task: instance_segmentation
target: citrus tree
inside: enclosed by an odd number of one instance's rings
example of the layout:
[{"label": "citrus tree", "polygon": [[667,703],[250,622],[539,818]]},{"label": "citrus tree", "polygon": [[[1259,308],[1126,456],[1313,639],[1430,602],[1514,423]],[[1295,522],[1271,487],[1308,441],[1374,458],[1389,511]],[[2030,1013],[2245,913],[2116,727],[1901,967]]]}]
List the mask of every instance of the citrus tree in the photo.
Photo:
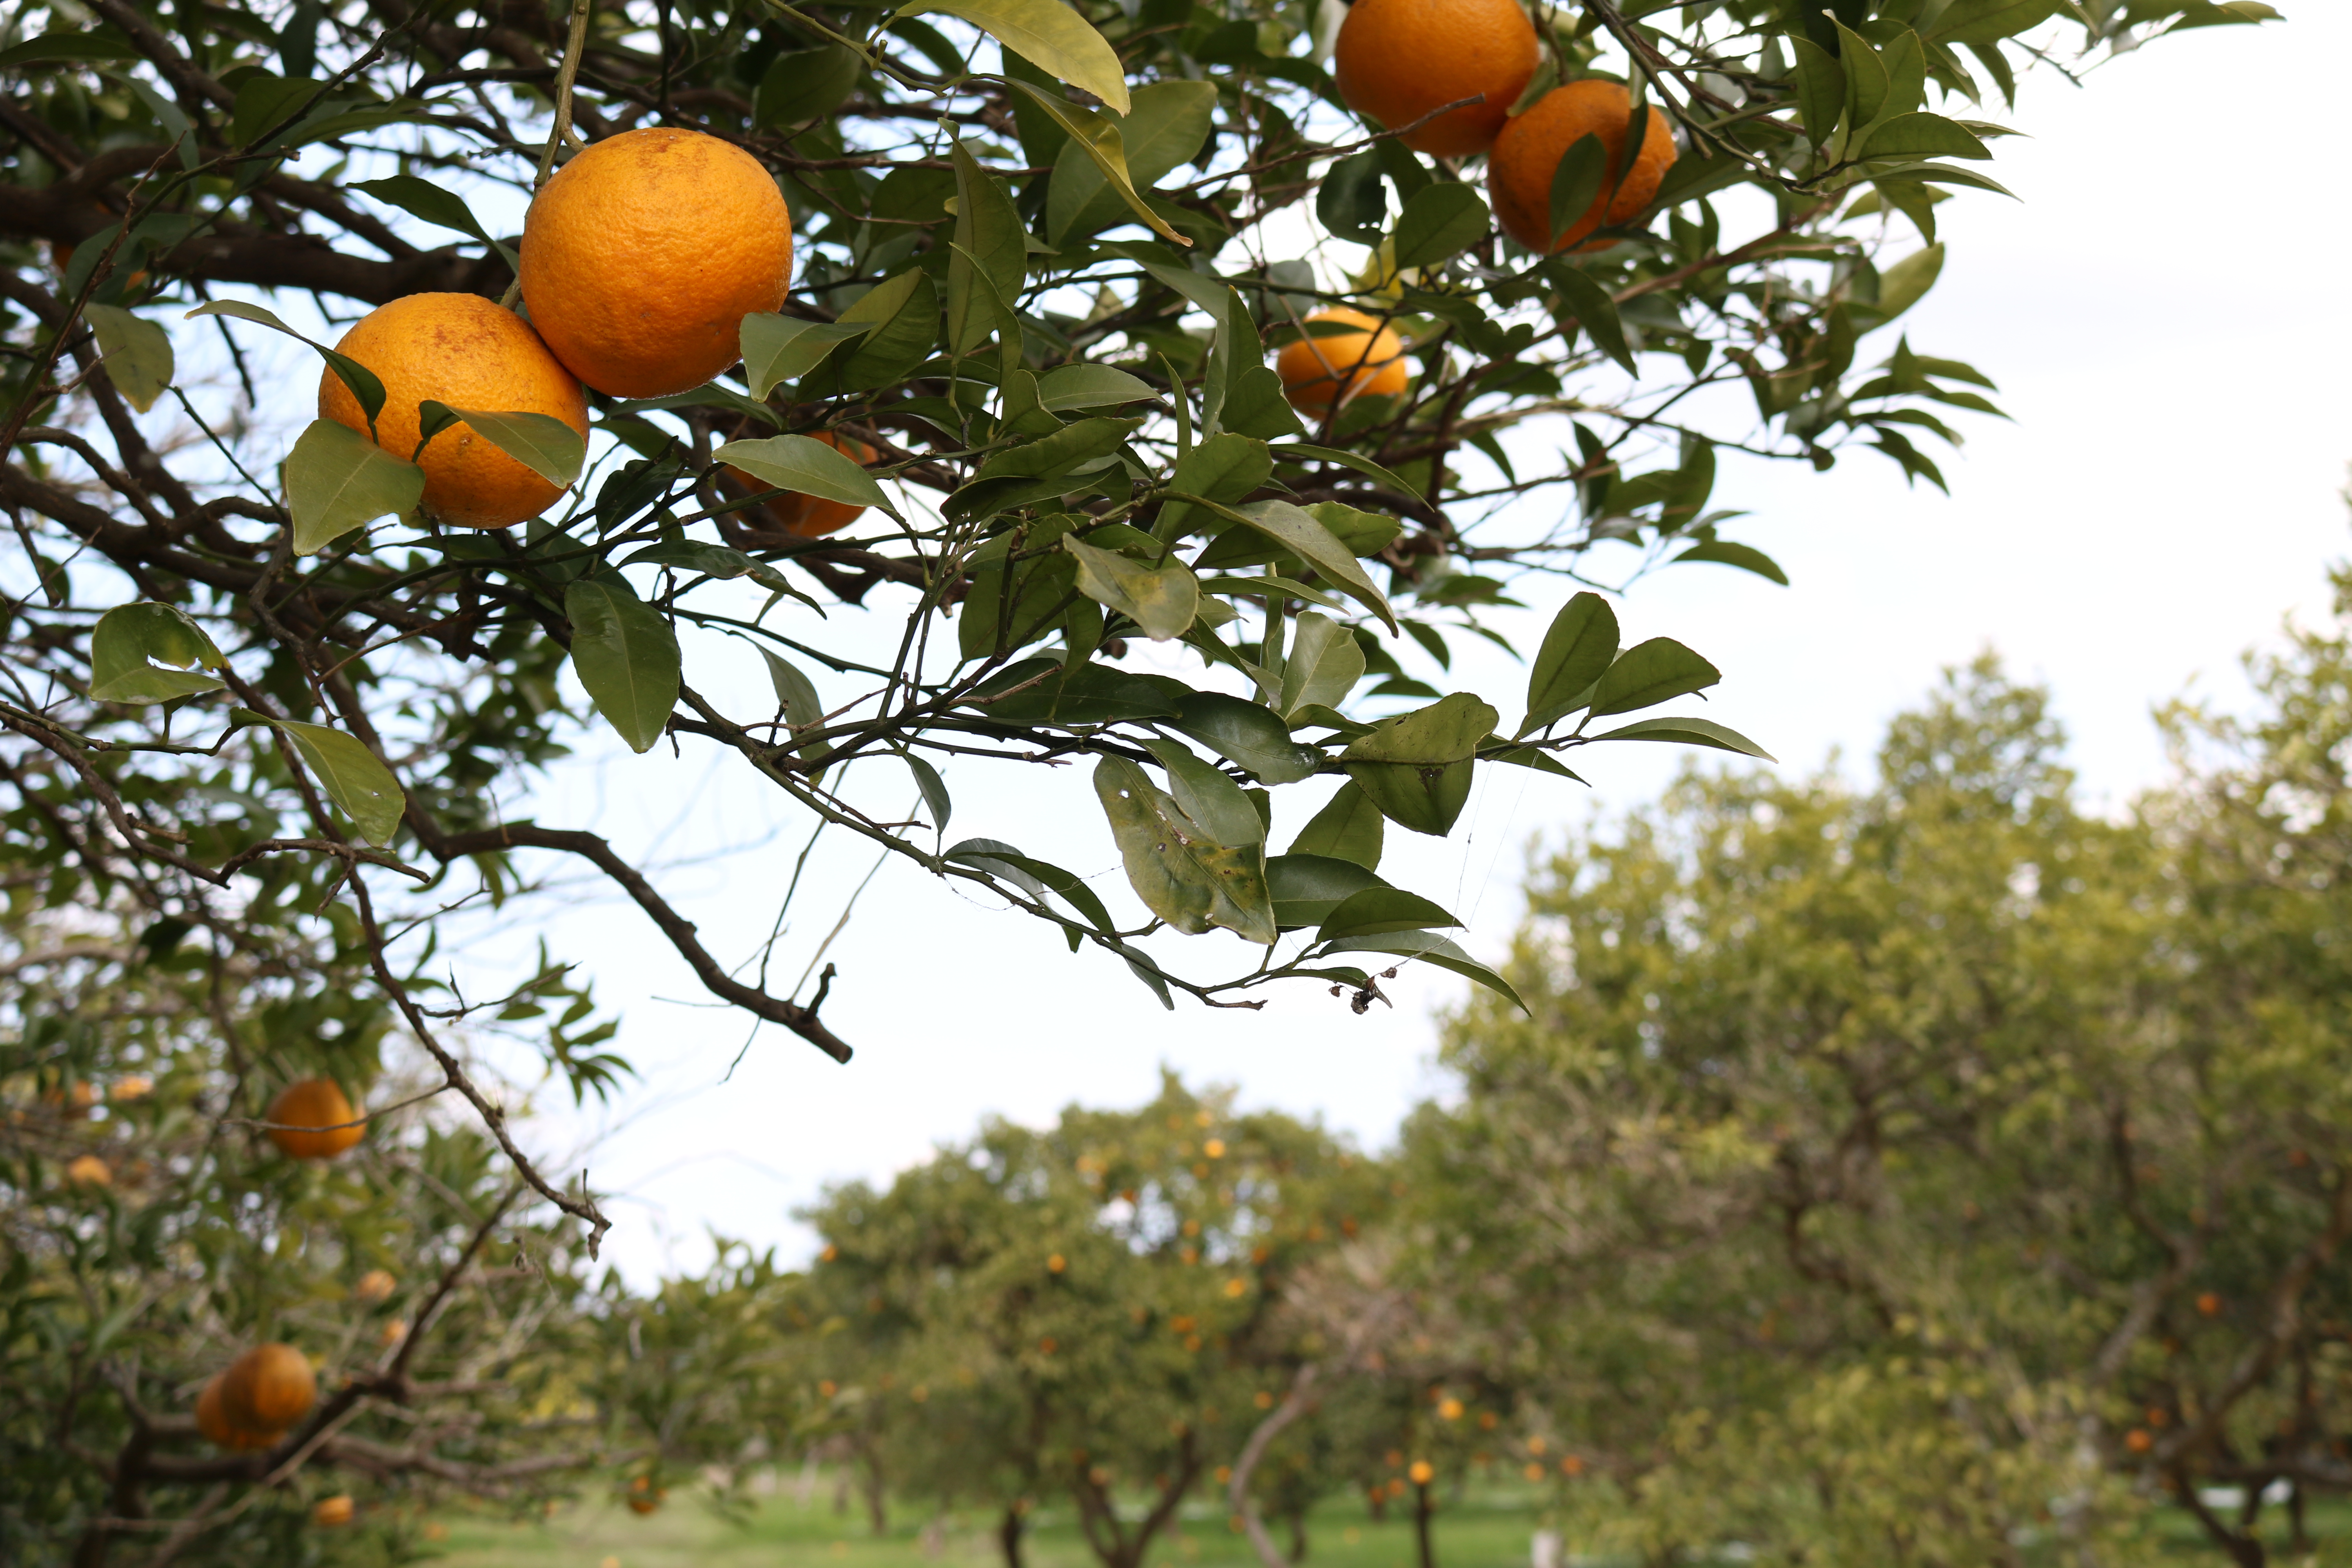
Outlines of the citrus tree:
[{"label": "citrus tree", "polygon": [[[400,931],[425,942],[457,882],[503,897],[566,859],[612,879],[717,997],[846,1058],[816,1003],[746,981],[632,860],[593,833],[508,811],[582,725],[729,757],[799,810],[1036,916],[1070,942],[1123,959],[1158,996],[1244,1005],[1284,977],[1358,989],[1399,955],[1492,977],[1443,934],[1454,916],[1378,875],[1383,827],[1445,834],[1481,766],[1567,773],[1560,755],[1608,738],[1756,748],[1710,720],[1639,715],[1718,679],[1707,660],[1670,637],[1622,642],[1605,603],[1579,597],[1534,649],[1524,693],[1440,692],[1451,647],[1510,586],[1697,560],[1780,574],[1713,496],[1719,447],[1825,468],[1859,445],[1932,480],[1946,414],[1989,410],[1982,374],[1885,331],[1937,277],[1937,205],[1985,189],[1998,127],[1977,118],[2035,59],[2270,14],[2252,0],[1908,0],[1470,8],[1450,30],[1397,5],[944,0],[923,7],[578,0],[567,9],[311,0],[253,7],[20,5],[7,20],[0,221],[8,330],[0,492],[11,515],[8,756],[73,780],[64,811],[185,920],[249,897],[270,860],[319,862],[403,1025],[471,1092],[389,956]],[[1002,842],[950,839],[943,769],[1082,760],[1133,904]],[[724,700],[682,673],[687,657],[764,667],[773,700]],[[877,658],[823,612],[846,602],[904,618]],[[139,804],[156,778],[203,778],[222,805],[158,815]],[[526,1180],[594,1227],[593,1202],[524,1163]],[[1161,934],[1237,936],[1185,960]],[[594,714],[565,709],[566,663]]]},{"label": "citrus tree", "polygon": [[1418,1222],[1456,1243],[1425,1254],[1517,1391],[1519,1450],[1576,1457],[1557,1503],[1580,1533],[1664,1557],[1732,1542],[1825,1563],[2018,1561],[2062,1544],[2096,1560],[2134,1560],[2149,1510],[2173,1499],[2234,1563],[2260,1565],[2264,1491],[2344,1487],[2345,1246],[2352,1223],[2334,946],[2340,931],[2347,658],[2340,628],[2311,634],[2263,670],[2266,711],[2243,724],[2179,717],[2193,771],[2117,822],[2077,805],[2042,695],[1978,666],[1889,731],[1875,787],[1692,774],[1661,808],[1550,863],[1508,973],[1534,1015],[1476,1005],[1452,1028],[1446,1056],[1465,1085],[1459,1108],[1422,1115],[1409,1138]]},{"label": "citrus tree", "polygon": [[811,1215],[827,1242],[811,1285],[834,1310],[809,1320],[818,1338],[808,1360],[827,1397],[870,1411],[877,1465],[900,1492],[995,1513],[1007,1568],[1019,1568],[1030,1511],[1046,1499],[1067,1500],[1105,1568],[1136,1568],[1189,1495],[1234,1458],[1312,1349],[1284,1300],[1300,1271],[1375,1221],[1390,1201],[1385,1169],[1281,1113],[1234,1114],[1225,1093],[1196,1095],[1171,1078],[1157,1100],[1131,1112],[1070,1110],[1046,1132],[992,1122],[971,1145],[949,1148],[882,1190],[845,1186]]}]

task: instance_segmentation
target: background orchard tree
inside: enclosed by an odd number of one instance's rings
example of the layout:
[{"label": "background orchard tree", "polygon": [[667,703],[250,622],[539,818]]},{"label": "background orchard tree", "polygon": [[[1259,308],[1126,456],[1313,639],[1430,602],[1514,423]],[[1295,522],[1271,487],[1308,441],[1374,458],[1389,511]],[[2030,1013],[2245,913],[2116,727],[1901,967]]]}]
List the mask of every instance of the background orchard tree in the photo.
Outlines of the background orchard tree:
[{"label": "background orchard tree", "polygon": [[[1390,1201],[1384,1168],[1280,1113],[1234,1114],[1227,1093],[1196,1096],[1171,1077],[1155,1102],[1128,1113],[1071,1110],[1047,1132],[992,1122],[972,1146],[950,1148],[878,1193],[858,1184],[837,1191],[812,1215],[827,1245],[812,1278],[838,1300],[841,1326],[811,1358],[822,1369],[835,1346],[838,1393],[889,1401],[880,1465],[902,1491],[991,1512],[1009,1568],[1019,1568],[1026,1513],[1045,1498],[1067,1498],[1105,1568],[1136,1568],[1187,1496],[1233,1456],[1288,1383],[1299,1353],[1281,1297],[1292,1274],[1376,1220]],[[871,1370],[886,1364],[896,1385],[883,1388]]]},{"label": "background orchard tree", "polygon": [[[1582,1528],[1661,1555],[1729,1539],[1832,1563],[2021,1561],[2025,1542],[2054,1536],[2100,1558],[2124,1552],[2149,1497],[2176,1499],[2239,1563],[2264,1560],[2252,1523],[2265,1487],[2344,1487],[2343,1246],[2352,1211],[2333,945],[2340,933],[2347,645],[2333,629],[2260,668],[2269,710],[2247,724],[2178,716],[2190,773],[2117,823],[2078,807],[2042,696],[1980,664],[1890,730],[1874,791],[1733,775],[1685,777],[1664,808],[1552,861],[1509,973],[1533,1016],[1476,1004],[1452,1029],[1446,1053],[1467,1089],[1459,1110],[1423,1112],[1408,1140],[1421,1215],[1465,1312],[1517,1345],[1530,1412],[1591,1459],[1607,1489],[1571,1486],[1563,1505]],[[2202,1500],[2215,1485],[2243,1488],[2243,1510]]]}]

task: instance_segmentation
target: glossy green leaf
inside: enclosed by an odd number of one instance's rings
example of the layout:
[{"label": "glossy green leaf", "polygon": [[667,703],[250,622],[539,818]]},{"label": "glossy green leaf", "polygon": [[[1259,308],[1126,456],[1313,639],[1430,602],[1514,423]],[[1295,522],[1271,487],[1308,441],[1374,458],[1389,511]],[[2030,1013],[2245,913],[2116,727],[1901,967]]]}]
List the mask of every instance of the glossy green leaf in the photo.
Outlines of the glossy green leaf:
[{"label": "glossy green leaf", "polygon": [[715,460],[736,468],[774,488],[856,506],[875,508],[897,519],[899,515],[873,477],[851,457],[823,442],[803,436],[785,435],[729,443],[713,453]]},{"label": "glossy green leaf", "polygon": [[[1287,929],[1321,924],[1345,900],[1367,889],[1381,889],[1387,885],[1367,866],[1349,859],[1295,852],[1268,858],[1265,872],[1278,926]],[[1382,819],[1367,804],[1364,808],[1375,827]]]},{"label": "glossy green leaf", "polygon": [[430,421],[425,428],[446,428],[436,416],[439,410],[464,421],[473,433],[560,488],[568,488],[577,479],[585,459],[585,443],[581,434],[561,419],[537,412],[457,409],[429,399],[419,404],[421,421]]},{"label": "glossy green leaf", "polygon": [[1260,705],[1221,693],[1199,692],[1181,700],[1179,717],[1171,726],[1234,762],[1267,784],[1283,784],[1307,779],[1318,770],[1324,755],[1318,748],[1293,741],[1282,719]]},{"label": "glossy green leaf", "polygon": [[635,752],[645,753],[662,737],[678,697],[681,658],[674,630],[656,610],[641,601],[619,574],[607,572],[573,581],[564,592],[564,612],[572,626],[572,654],[576,673],[597,710]]},{"label": "glossy green leaf", "polygon": [[1652,638],[1624,652],[1601,678],[1593,691],[1590,708],[1594,717],[1638,710],[1715,685],[1722,679],[1716,666],[1673,638]]},{"label": "glossy green leaf", "polygon": [[777,385],[800,378],[820,363],[835,344],[872,331],[877,322],[821,322],[766,312],[753,312],[743,317],[739,334],[743,364],[752,398],[764,401]]},{"label": "glossy green leaf", "polygon": [[1702,746],[1743,753],[1769,761],[1778,761],[1753,741],[1723,725],[1700,718],[1660,718],[1641,721],[1591,738],[1595,741],[1638,740]]},{"label": "glossy green leaf", "polygon": [[1351,779],[1344,783],[1331,799],[1312,817],[1288,848],[1289,857],[1319,857],[1352,862],[1370,869],[1377,867],[1383,852],[1385,817],[1371,798]]},{"label": "glossy green leaf", "polygon": [[1086,544],[1071,535],[1060,542],[1076,562],[1078,590],[1106,608],[1127,616],[1153,641],[1166,641],[1180,636],[1192,625],[1199,605],[1199,587],[1192,573],[1178,561],[1156,568],[1109,551]]},{"label": "glossy green leaf", "polygon": [[1370,246],[1378,246],[1386,219],[1387,203],[1378,153],[1366,151],[1333,161],[1327,170],[1317,192],[1316,209],[1318,217],[1327,230],[1340,238]]},{"label": "glossy green leaf", "polygon": [[815,47],[779,53],[761,75],[753,100],[753,120],[761,125],[783,129],[804,125],[828,116],[854,92],[866,66],[858,52],[841,44],[829,42]]},{"label": "glossy green leaf", "polygon": [[1318,941],[1444,927],[1459,927],[1463,923],[1447,910],[1426,899],[1405,890],[1385,886],[1362,889],[1342,900],[1319,924]]},{"label": "glossy green leaf", "polygon": [[381,379],[357,361],[316,342],[290,327],[266,308],[240,301],[212,301],[186,311],[184,320],[207,315],[230,317],[265,326],[305,343],[320,354],[362,407],[373,428],[387,397]]},{"label": "glossy green leaf", "polygon": [[1549,219],[1554,242],[1572,229],[1602,196],[1611,174],[1606,148],[1598,134],[1587,132],[1568,148],[1556,167],[1549,189]]},{"label": "glossy green leaf", "polygon": [[917,783],[919,790],[930,815],[930,825],[936,833],[942,833],[951,816],[952,802],[943,779],[934,765],[909,752],[902,755]]},{"label": "glossy green leaf", "polygon": [[1570,262],[1557,258],[1547,265],[1544,275],[1559,291],[1569,312],[1576,319],[1596,348],[1623,367],[1630,374],[1638,374],[1614,300],[1600,283]]},{"label": "glossy green leaf", "polygon": [[1465,183],[1435,182],[1414,193],[1405,204],[1394,231],[1393,263],[1400,268],[1432,268],[1441,264],[1482,240],[1492,227],[1491,214],[1474,188]]},{"label": "glossy green leaf", "polygon": [[1168,793],[1192,821],[1197,824],[1217,843],[1232,846],[1264,843],[1265,825],[1246,794],[1230,777],[1176,741],[1154,737],[1140,742],[1161,764],[1168,776]]},{"label": "glossy green leaf", "polygon": [[[787,728],[799,731],[820,723],[825,713],[823,702],[808,677],[798,667],[763,645],[760,649]],[[804,760],[821,753],[825,748],[821,741],[796,741],[793,749]]]},{"label": "glossy green leaf", "polygon": [[514,252],[488,232],[471,211],[465,200],[447,187],[412,174],[396,174],[377,179],[352,182],[347,188],[357,190],[432,225],[469,236],[489,246],[512,267],[520,265]]},{"label": "glossy green leaf", "polygon": [[317,419],[308,426],[285,461],[282,477],[292,523],[292,549],[297,555],[310,555],[346,532],[388,515],[405,515],[421,504],[425,482],[422,468],[380,449],[364,436],[334,420]]},{"label": "glossy green leaf", "polygon": [[[1216,97],[1215,84],[1206,81],[1170,80],[1150,84],[1134,90],[1132,110],[1118,121],[1124,161],[1131,184],[1139,193],[1198,155],[1210,132]],[[1048,188],[1045,232],[1058,244],[1070,236],[1085,237],[1122,221],[1125,201],[1081,145],[1066,142],[1055,162]]]},{"label": "glossy green leaf", "polygon": [[1221,926],[1255,943],[1272,944],[1278,933],[1265,881],[1262,841],[1237,846],[1219,844],[1167,794],[1154,787],[1139,765],[1121,758],[1104,758],[1093,774],[1096,790],[1118,847],[1130,885],[1150,912],[1179,931],[1193,935]]},{"label": "glossy green leaf", "polygon": [[1054,413],[1111,406],[1156,397],[1160,395],[1150,384],[1128,373],[1107,365],[1082,363],[1055,367],[1035,379],[1041,406]]},{"label": "glossy green leaf", "polygon": [[1574,710],[1575,704],[1606,671],[1618,652],[1620,631],[1614,610],[1599,594],[1581,592],[1573,596],[1553,619],[1530,668],[1527,690],[1526,718],[1517,733],[1525,736]]},{"label": "glossy green leaf", "polygon": [[1282,669],[1279,707],[1286,718],[1294,718],[1309,707],[1337,708],[1348,697],[1365,672],[1367,659],[1350,627],[1311,612],[1301,612],[1293,624],[1290,647]]},{"label": "glossy green leaf", "polygon": [[997,328],[997,310],[974,289],[974,279],[982,277],[992,288],[995,300],[1011,306],[1019,300],[1024,282],[1026,265],[1025,227],[1003,183],[982,169],[960,139],[950,145],[956,170],[957,201],[954,237],[948,269],[948,342],[951,353],[968,353]]},{"label": "glossy green leaf", "polygon": [[1457,973],[1501,994],[1525,1012],[1528,1011],[1517,991],[1496,972],[1476,961],[1452,941],[1432,931],[1411,931],[1378,935],[1343,938],[1328,944],[1328,952],[1380,952],[1408,957]]},{"label": "glossy green leaf", "polygon": [[1790,585],[1784,570],[1766,553],[1753,547],[1733,542],[1717,540],[1700,543],[1673,558],[1675,563],[1697,562],[1728,564],[1750,572],[1783,586]]},{"label": "glossy green leaf", "polygon": [[178,607],[149,601],[114,607],[101,616],[90,637],[91,697],[102,700],[142,705],[222,689],[223,681],[198,671],[224,667],[226,658],[202,626]]},{"label": "glossy green leaf", "polygon": [[1940,12],[1927,32],[1927,41],[1947,45],[1991,45],[2040,26],[2060,11],[2063,0],[1955,0]]},{"label": "glossy green leaf", "polygon": [[1894,116],[1871,132],[1853,156],[1858,159],[1902,158],[1916,159],[1948,157],[1984,160],[1993,156],[1979,137],[1952,121],[1932,113],[1918,111]]},{"label": "glossy green leaf", "polygon": [[1468,693],[1454,693],[1433,704],[1383,722],[1351,742],[1341,757],[1350,776],[1390,819],[1413,831],[1441,837],[1449,831],[1467,800],[1475,751],[1499,717],[1492,708]]},{"label": "glossy green leaf", "polygon": [[92,302],[84,306],[84,314],[93,329],[109,377],[124,398],[141,414],[149,411],[175,376],[173,351],[168,331],[160,324],[124,309]]},{"label": "glossy green leaf", "polygon": [[1827,50],[1803,37],[1791,37],[1789,42],[1793,58],[1799,111],[1809,141],[1817,148],[1828,140],[1843,114],[1846,97],[1845,73],[1835,57]]},{"label": "glossy green leaf", "polygon": [[1113,47],[1086,18],[1062,0],[918,0],[899,13],[907,16],[940,12],[954,16],[985,31],[1008,48],[1062,81],[1089,92],[1118,113],[1129,112],[1131,102],[1122,67]]},{"label": "glossy green leaf", "polygon": [[1114,122],[1068,102],[1056,93],[1009,77],[1008,83],[1058,126],[1097,166],[1108,184],[1143,222],[1164,238],[1182,247],[1191,247],[1192,241],[1178,232],[1143,199],[1129,173],[1121,133]]},{"label": "glossy green leaf", "polygon": [[1386,601],[1347,546],[1316,518],[1286,501],[1262,500],[1234,507],[1212,505],[1212,509],[1227,520],[1245,524],[1299,558],[1378,616],[1393,632],[1398,625]]},{"label": "glossy green leaf", "polygon": [[323,792],[352,818],[365,841],[379,848],[390,845],[404,812],[404,796],[397,779],[377,756],[356,738],[325,725],[268,718],[266,721],[286,735]]},{"label": "glossy green leaf", "polygon": [[[856,392],[890,384],[905,378],[929,358],[940,339],[941,318],[937,288],[929,273],[918,267],[883,282],[842,313],[840,324],[874,324],[863,342],[837,353],[830,362],[842,390]],[[827,374],[821,369],[816,374],[822,382]]]}]

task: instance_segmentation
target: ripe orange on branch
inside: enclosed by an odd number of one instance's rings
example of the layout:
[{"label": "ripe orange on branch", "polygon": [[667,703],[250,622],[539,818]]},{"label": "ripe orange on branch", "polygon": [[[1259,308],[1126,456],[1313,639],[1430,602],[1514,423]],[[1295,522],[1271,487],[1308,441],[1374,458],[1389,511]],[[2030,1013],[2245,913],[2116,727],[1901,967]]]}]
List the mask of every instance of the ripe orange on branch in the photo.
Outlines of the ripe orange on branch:
[{"label": "ripe orange on branch", "polygon": [[[556,360],[530,325],[494,302],[471,294],[421,293],[393,300],[358,321],[336,346],[382,380],[387,398],[376,422],[377,445],[396,458],[409,461],[421,435],[420,402],[429,400],[481,412],[531,412],[558,418],[586,438],[586,401],[578,383]],[[507,527],[538,515],[557,500],[562,489],[481,437],[462,421],[437,433],[416,459],[425,475],[424,507],[446,522],[478,528]],[[366,435],[369,424],[358,401],[331,368],[321,375],[319,414]]]},{"label": "ripe orange on branch", "polygon": [[789,210],[772,176],[748,153],[706,133],[675,128],[646,128],[606,138],[572,159],[537,194],[527,215],[520,251],[520,292],[532,321],[558,359],[591,387],[612,395],[641,399],[684,392],[707,381],[740,359],[740,323],[748,313],[774,311],[784,300],[793,251]]},{"label": "ripe orange on branch", "polygon": [[282,1152],[294,1159],[331,1160],[357,1144],[364,1135],[364,1125],[344,1125],[361,1121],[357,1111],[338,1084],[324,1079],[309,1079],[289,1085],[271,1104],[266,1120],[277,1125],[268,1130],[268,1138]]},{"label": "ripe orange on branch", "polygon": [[[815,538],[839,531],[863,514],[866,508],[795,492],[785,492],[768,500],[760,509],[767,521],[785,533],[801,538]],[[845,454],[862,466],[872,464],[879,455],[875,448],[856,439],[830,431],[814,432],[811,437]],[[756,494],[772,487],[730,466],[725,470],[727,478],[744,488],[743,493]]]},{"label": "ripe orange on branch", "polygon": [[[1512,119],[1496,138],[1488,163],[1488,185],[1497,223],[1511,238],[1540,256],[1574,246],[1598,227],[1627,222],[1649,205],[1676,156],[1670,126],[1662,111],[1651,106],[1632,167],[1619,182],[1632,114],[1631,93],[1622,84],[1589,78],[1553,89],[1523,113]],[[1607,157],[1600,192],[1582,215],[1555,236],[1551,228],[1550,202],[1554,177],[1565,154],[1587,134],[1597,137]]]},{"label": "ripe orange on branch", "polygon": [[1475,96],[1484,100],[1449,110],[1398,138],[1416,151],[1444,157],[1463,157],[1485,152],[1494,143],[1511,106],[1531,79],[1540,61],[1537,33],[1517,0],[1355,0],[1335,40],[1334,72],[1341,95],[1349,107],[1392,131],[1411,124],[1446,104]]},{"label": "ripe orange on branch", "polygon": [[1305,336],[1285,346],[1277,356],[1276,367],[1288,401],[1299,411],[1321,416],[1335,405],[1363,395],[1392,395],[1402,392],[1411,380],[1402,343],[1396,332],[1371,315],[1346,307],[1332,307],[1313,311],[1305,319],[1307,325],[1324,321],[1356,330]]}]

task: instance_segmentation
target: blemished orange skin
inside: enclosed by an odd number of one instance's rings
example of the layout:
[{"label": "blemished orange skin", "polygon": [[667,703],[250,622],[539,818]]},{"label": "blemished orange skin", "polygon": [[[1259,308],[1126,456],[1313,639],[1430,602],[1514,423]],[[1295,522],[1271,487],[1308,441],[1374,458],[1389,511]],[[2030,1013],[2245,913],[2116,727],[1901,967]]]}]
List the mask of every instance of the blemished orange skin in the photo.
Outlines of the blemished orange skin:
[{"label": "blemished orange skin", "polygon": [[[409,461],[421,432],[419,405],[426,399],[485,412],[530,412],[558,417],[585,438],[588,427],[584,393],[526,321],[490,300],[472,294],[421,293],[389,301],[352,326],[336,347],[379,376],[387,396],[376,424],[377,445],[396,458]],[[482,438],[462,421],[438,433],[415,459],[426,476],[423,506],[447,523],[486,529],[509,526],[541,514],[562,494],[561,489]],[[363,409],[331,368],[321,375],[318,413],[363,434],[369,429]]]},{"label": "blemished orange skin", "polygon": [[1540,64],[1538,36],[1519,0],[1355,0],[1335,40],[1334,72],[1340,93],[1351,109],[1390,129],[1403,127],[1447,103],[1482,93],[1484,101],[1453,110],[1399,137],[1409,148],[1437,156],[1457,158],[1486,152],[1503,128],[1509,110]]},{"label": "blemished orange skin", "polygon": [[[820,537],[841,530],[863,514],[866,508],[789,491],[768,501],[762,509],[767,519],[784,532],[802,538]],[[864,466],[872,463],[879,454],[865,443],[827,431],[814,433],[811,437],[835,448]],[[727,477],[744,488],[747,493],[757,493],[771,487],[731,467],[726,468]]]},{"label": "blemished orange skin", "polygon": [[699,132],[648,127],[601,140],[568,163],[535,197],[527,215],[520,251],[520,291],[531,319],[555,355],[590,387],[612,395],[639,399],[678,393],[703,384],[740,359],[740,327],[746,313],[775,311],[786,295],[793,253],[790,214],[774,179],[749,153]]},{"label": "blemished orange skin", "polygon": [[[1506,234],[1528,249],[1540,255],[1569,248],[1601,226],[1622,224],[1648,207],[1677,155],[1668,121],[1657,108],[1650,108],[1642,146],[1612,200],[1607,188],[1620,168],[1631,114],[1631,96],[1623,84],[1588,78],[1553,89],[1523,113],[1511,120],[1496,141],[1488,160],[1488,187],[1496,221]],[[1549,234],[1551,181],[1567,151],[1588,133],[1598,136],[1609,160],[1601,193],[1578,220],[1556,237]]]},{"label": "blemished orange skin", "polygon": [[309,1414],[316,1399],[316,1377],[307,1359],[295,1347],[278,1342],[257,1345],[236,1359],[223,1375],[221,1402],[230,1426],[247,1432],[281,1433]]},{"label": "blemished orange skin", "polygon": [[1360,330],[1321,336],[1303,336],[1283,347],[1275,364],[1293,408],[1319,417],[1328,415],[1336,402],[1369,395],[1392,395],[1402,393],[1410,383],[1410,370],[1400,337],[1376,318],[1347,307],[1331,307],[1314,311],[1305,319],[1307,323],[1330,321]]},{"label": "blemished orange skin", "polygon": [[268,1130],[268,1138],[284,1153],[294,1159],[320,1161],[333,1159],[357,1144],[364,1135],[364,1125],[342,1125],[359,1121],[358,1113],[340,1087],[327,1079],[310,1079],[288,1086],[269,1106],[267,1121],[279,1124]]}]

